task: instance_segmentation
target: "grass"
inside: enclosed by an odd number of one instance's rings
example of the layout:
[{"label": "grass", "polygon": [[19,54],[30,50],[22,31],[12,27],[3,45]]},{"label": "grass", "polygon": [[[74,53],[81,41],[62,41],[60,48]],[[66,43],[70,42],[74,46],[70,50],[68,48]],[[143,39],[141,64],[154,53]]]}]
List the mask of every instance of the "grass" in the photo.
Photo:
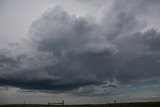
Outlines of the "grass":
[{"label": "grass", "polygon": [[48,105],[50,106],[46,105],[44,105],[40,104],[42,105],[38,104],[16,104],[4,105],[0,105],[0,107],[160,107],[160,102],[147,102],[143,103],[126,103],[112,104],[92,104],[78,105]]}]

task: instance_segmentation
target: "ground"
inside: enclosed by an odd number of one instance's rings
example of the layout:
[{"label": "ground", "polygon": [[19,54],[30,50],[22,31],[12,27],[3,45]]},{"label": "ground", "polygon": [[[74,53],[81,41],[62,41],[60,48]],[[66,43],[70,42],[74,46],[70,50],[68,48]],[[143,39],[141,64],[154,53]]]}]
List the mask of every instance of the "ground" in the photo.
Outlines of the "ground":
[{"label": "ground", "polygon": [[99,104],[95,105],[97,104],[91,105],[93,104],[83,105],[48,105],[50,106],[46,105],[34,104],[19,104],[5,105],[0,105],[0,107],[160,107],[160,102],[146,102],[144,103],[126,103],[112,104]]}]

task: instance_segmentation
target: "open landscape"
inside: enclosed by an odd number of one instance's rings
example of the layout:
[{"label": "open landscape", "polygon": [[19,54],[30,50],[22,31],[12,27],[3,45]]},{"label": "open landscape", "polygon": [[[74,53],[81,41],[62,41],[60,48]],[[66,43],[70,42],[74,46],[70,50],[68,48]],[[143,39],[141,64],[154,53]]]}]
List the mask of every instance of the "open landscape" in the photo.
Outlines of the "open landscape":
[{"label": "open landscape", "polygon": [[0,107],[160,107],[160,0],[0,0]]},{"label": "open landscape", "polygon": [[124,103],[110,104],[95,104],[91,105],[93,104],[78,105],[52,105],[42,104],[44,105],[40,104],[42,105],[38,104],[18,104],[4,105],[0,105],[0,107],[160,107],[160,102],[142,102],[136,103],[136,102],[134,103]]}]

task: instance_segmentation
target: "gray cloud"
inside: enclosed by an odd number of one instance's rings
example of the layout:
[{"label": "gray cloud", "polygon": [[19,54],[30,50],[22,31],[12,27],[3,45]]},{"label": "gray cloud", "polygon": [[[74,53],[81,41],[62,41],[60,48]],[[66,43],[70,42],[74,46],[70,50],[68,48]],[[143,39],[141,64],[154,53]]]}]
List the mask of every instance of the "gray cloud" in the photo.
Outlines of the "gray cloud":
[{"label": "gray cloud", "polygon": [[[159,44],[159,40],[160,34],[155,30],[151,29],[143,33],[136,33],[132,35],[127,37],[123,37],[123,40],[121,39],[118,44],[118,46],[123,46],[118,48],[120,52],[119,55],[123,58],[119,60],[123,60],[120,66],[120,74],[118,78],[121,77],[121,78],[125,83],[128,80],[144,79],[149,78],[159,77],[159,57],[160,57],[158,45]],[[126,42],[128,46],[124,46],[124,42],[126,41],[128,42]],[[121,54],[122,54],[123,54],[122,57]],[[126,56],[123,56],[124,54]]]},{"label": "gray cloud", "polygon": [[[130,8],[127,6],[131,6],[129,2],[125,3],[129,5],[122,6],[124,2],[119,3],[115,2],[109,13],[104,13],[104,15],[99,22],[95,22],[95,20],[91,20],[88,18],[78,17],[74,15],[71,15],[64,10],[59,6],[58,6],[53,9],[49,9],[44,12],[41,17],[40,17],[33,22],[29,30],[28,39],[22,41],[22,46],[21,43],[7,49],[1,49],[0,56],[0,85],[5,86],[14,86],[26,89],[43,90],[51,90],[61,92],[72,90],[79,88],[81,92],[85,94],[99,90],[96,86],[103,88],[106,87],[116,87],[116,85],[121,85],[128,84],[132,82],[155,78],[159,78],[160,74],[159,59],[159,44],[160,34],[158,30],[152,29],[143,31],[147,25],[139,19],[140,17],[140,13],[145,13],[142,6],[142,11],[140,5],[142,1],[137,3],[133,2],[134,6]],[[91,87],[87,90],[86,90],[87,86]],[[73,93],[77,94],[77,89],[75,93],[73,90]],[[146,4],[147,8],[150,5]]]}]

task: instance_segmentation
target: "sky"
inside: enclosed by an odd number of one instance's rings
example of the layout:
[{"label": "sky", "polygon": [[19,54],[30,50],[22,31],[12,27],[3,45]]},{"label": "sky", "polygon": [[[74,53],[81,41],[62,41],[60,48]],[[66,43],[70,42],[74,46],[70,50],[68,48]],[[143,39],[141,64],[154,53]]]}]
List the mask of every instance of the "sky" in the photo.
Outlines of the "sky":
[{"label": "sky", "polygon": [[108,102],[113,103],[115,99],[118,102],[125,102],[160,101],[160,19],[159,21],[160,13],[160,1],[158,0],[13,0],[0,0],[0,104],[5,104],[28,103],[35,103],[46,104],[49,102],[60,102],[64,100],[66,104],[104,104]]}]

